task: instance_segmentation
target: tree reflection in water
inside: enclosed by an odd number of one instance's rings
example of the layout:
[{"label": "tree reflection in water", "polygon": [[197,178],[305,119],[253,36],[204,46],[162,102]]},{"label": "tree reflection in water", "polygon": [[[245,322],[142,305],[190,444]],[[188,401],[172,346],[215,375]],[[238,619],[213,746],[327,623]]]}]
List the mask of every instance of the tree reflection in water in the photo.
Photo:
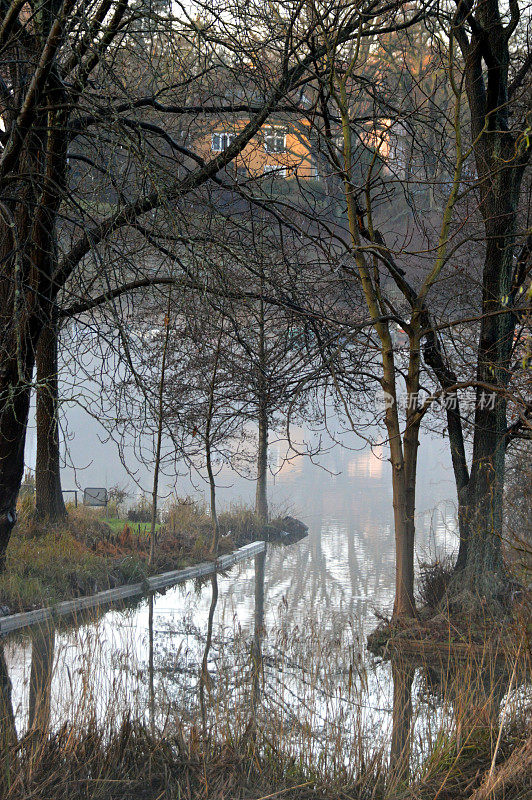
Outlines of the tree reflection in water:
[{"label": "tree reflection in water", "polygon": [[153,734],[155,729],[155,699],[154,676],[154,593],[150,592],[148,599],[148,683],[149,699],[148,698],[150,728]]},{"label": "tree reflection in water", "polygon": [[255,589],[254,596],[255,600],[254,615],[254,623],[252,649],[252,705],[251,703],[253,717],[256,717],[257,710],[260,702],[261,694],[261,686],[264,682],[262,658],[262,642],[265,630],[264,615],[266,549],[264,551],[255,556]]},{"label": "tree reflection in water", "polygon": [[[274,545],[228,576],[213,576],[209,581],[169,592],[164,596],[148,596],[142,606],[130,612],[114,612],[75,630],[42,628],[25,637],[24,652],[17,638],[6,652],[14,687],[13,696],[3,653],[0,658],[2,739],[16,744],[15,721],[21,736],[27,728],[19,709],[28,709],[29,744],[53,733],[70,718],[76,728],[91,718],[113,727],[122,714],[146,724],[148,720],[153,734],[204,732],[210,743],[227,735],[245,735],[247,744],[275,740],[281,752],[296,754],[304,751],[310,765],[320,765],[330,773],[375,764],[375,781],[386,782],[392,797],[402,786],[430,775],[438,791],[438,781],[449,780],[435,769],[441,762],[466,771],[470,752],[479,752],[478,770],[484,770],[497,750],[502,701],[514,666],[472,647],[442,644],[439,650],[416,640],[411,645],[423,645],[423,653],[396,649],[390,663],[373,662],[365,656],[363,622],[357,629],[356,602],[327,613],[311,605],[306,616],[293,616],[294,584],[308,577],[305,559],[320,556],[319,547],[313,551],[306,544],[289,549]],[[352,546],[349,562],[354,569],[360,552]],[[526,680],[521,670],[512,679],[514,689]],[[58,652],[53,682],[54,702],[50,701],[55,646]],[[28,662],[31,644],[31,676],[17,665]],[[272,564],[278,576],[283,565],[283,581],[271,579]],[[106,715],[112,697],[113,715]],[[154,631],[154,616],[161,624]],[[302,566],[302,575],[293,567]]]},{"label": "tree reflection in water", "polygon": [[390,749],[390,777],[392,781],[401,783],[407,779],[409,771],[411,748],[412,710],[412,686],[415,674],[415,667],[406,660],[394,655],[391,664],[392,668],[393,688],[392,735]]},{"label": "tree reflection in water", "polygon": [[[422,782],[447,782],[451,771],[446,770],[438,777],[438,769],[442,762],[432,755],[445,748],[458,773],[463,775],[471,768],[473,780],[479,771],[486,770],[486,757],[491,758],[494,766],[511,691],[526,683],[526,675],[517,673],[518,653],[513,663],[502,655],[474,645],[464,648],[452,644],[440,649],[427,643],[423,648],[423,655],[403,652],[398,646],[391,659],[393,682],[393,706],[388,789],[392,791],[409,780],[414,736],[413,731],[418,720],[430,721],[443,712],[435,739],[432,734],[432,726],[416,731],[416,767],[424,764]],[[413,688],[416,672],[419,677],[414,697],[417,701],[416,715],[413,711]],[[428,710],[422,713],[420,706],[423,701],[428,702]],[[445,707],[452,711],[449,719],[445,715]]]},{"label": "tree reflection in water", "polygon": [[17,742],[17,736],[12,701],[12,686],[8,671],[3,646],[0,642],[0,720],[1,774],[5,776],[9,774],[9,771],[11,754]]},{"label": "tree reflection in water", "polygon": [[31,634],[32,648],[28,709],[28,728],[43,735],[48,731],[50,723],[52,677],[54,661],[55,641],[55,626],[50,622],[45,622],[33,629]]},{"label": "tree reflection in water", "polygon": [[214,616],[218,600],[218,576],[214,572],[211,578],[211,601],[209,609],[206,640],[200,671],[199,686],[199,694],[202,724],[204,738],[207,733],[207,710],[205,700],[205,689],[210,690],[211,679],[208,670],[208,662],[209,654],[212,642]]}]

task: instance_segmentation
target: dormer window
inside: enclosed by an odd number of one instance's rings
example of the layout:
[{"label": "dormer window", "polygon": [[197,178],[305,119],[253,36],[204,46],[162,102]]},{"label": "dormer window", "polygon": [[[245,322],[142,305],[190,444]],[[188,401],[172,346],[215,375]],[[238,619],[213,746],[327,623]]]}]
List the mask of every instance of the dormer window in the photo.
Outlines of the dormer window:
[{"label": "dormer window", "polygon": [[264,148],[266,152],[273,153],[282,153],[286,152],[286,134],[284,130],[276,128],[266,128],[264,131]]},{"label": "dormer window", "polygon": [[214,152],[221,152],[225,150],[231,143],[236,137],[236,133],[223,132],[218,133],[213,133],[211,140],[211,150]]}]

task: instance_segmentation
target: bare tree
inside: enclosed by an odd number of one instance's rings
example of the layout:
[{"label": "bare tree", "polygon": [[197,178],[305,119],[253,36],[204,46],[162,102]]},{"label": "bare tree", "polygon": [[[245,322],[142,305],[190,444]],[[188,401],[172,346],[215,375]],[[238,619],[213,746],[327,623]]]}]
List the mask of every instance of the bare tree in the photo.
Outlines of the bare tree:
[{"label": "bare tree", "polygon": [[[205,103],[163,103],[165,86],[150,78],[138,80],[150,58],[175,45],[173,52],[185,52],[190,67],[191,40],[201,41],[200,58],[193,59],[194,70],[199,70],[204,51],[222,53],[227,63],[229,54],[255,53],[253,35],[244,35],[247,16],[232,16],[229,23],[220,13],[213,30],[208,25],[200,31],[185,9],[180,19],[157,14],[151,26],[135,26],[147,11],[125,1],[78,6],[76,0],[66,0],[37,9],[31,4],[9,3],[4,10],[1,26],[2,65],[2,149],[0,157],[1,245],[2,369],[0,375],[0,563],[3,568],[6,547],[16,518],[15,503],[23,471],[23,454],[36,347],[42,327],[50,321],[57,296],[76,269],[86,270],[85,256],[105,239],[164,204],[167,208],[203,184],[216,178],[217,173],[233,160],[265,122],[271,112],[302,79],[313,57],[308,50],[308,26],[297,4],[290,5],[286,18],[276,21],[276,76],[258,104],[243,103],[250,120],[226,150],[207,162],[172,139],[158,123],[141,118],[143,110],[181,115],[209,108]],[[147,174],[141,192],[113,192],[109,213],[99,213],[97,205],[89,206],[75,226],[72,248],[58,252],[60,209],[69,195],[69,158],[94,163],[84,152],[68,155],[74,142],[89,135],[103,143],[106,137],[132,155],[140,136],[167,143],[172,156],[183,155],[183,176],[175,178],[175,167],[164,189]],[[348,40],[357,30],[362,19],[369,27],[382,9],[371,2],[367,8],[354,8],[339,36]],[[157,47],[147,46],[147,29],[163,27]],[[133,53],[138,70],[122,68],[123,53]],[[223,114],[224,104],[216,100],[210,111]],[[186,73],[180,78],[184,87],[191,85]],[[235,42],[235,28],[242,34]],[[117,167],[125,165],[120,155]],[[83,207],[72,198],[78,211]]]}]

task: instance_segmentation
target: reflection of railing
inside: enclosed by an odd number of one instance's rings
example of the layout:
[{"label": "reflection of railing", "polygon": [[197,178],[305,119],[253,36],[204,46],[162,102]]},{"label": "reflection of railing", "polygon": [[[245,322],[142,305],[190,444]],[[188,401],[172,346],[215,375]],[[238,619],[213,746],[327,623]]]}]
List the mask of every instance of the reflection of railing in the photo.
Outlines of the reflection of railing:
[{"label": "reflection of railing", "polygon": [[0,619],[0,635],[59,617],[70,616],[85,610],[108,605],[182,583],[191,579],[201,577],[225,570],[239,562],[256,555],[265,549],[265,542],[257,541],[244,546],[231,553],[218,557],[215,561],[202,563],[183,569],[166,572],[146,579],[139,583],[126,585],[69,601],[65,601],[46,608],[11,615]]}]

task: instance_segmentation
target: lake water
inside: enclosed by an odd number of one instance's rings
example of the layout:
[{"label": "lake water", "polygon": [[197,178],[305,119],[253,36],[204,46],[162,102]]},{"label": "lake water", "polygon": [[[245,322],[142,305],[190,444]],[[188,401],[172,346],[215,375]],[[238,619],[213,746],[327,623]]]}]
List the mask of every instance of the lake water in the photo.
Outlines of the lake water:
[{"label": "lake water", "polygon": [[[211,647],[204,657],[213,587],[211,581],[177,587],[124,611],[112,610],[83,625],[35,634],[28,632],[5,642],[4,651],[18,727],[22,730],[35,710],[36,694],[53,724],[80,719],[88,712],[113,723],[126,710],[163,728],[176,718],[181,724],[199,722],[198,687],[202,661],[205,656],[207,724],[244,724],[249,709],[285,736],[287,746],[306,750],[309,758],[320,752],[332,761],[349,758],[354,728],[364,726],[368,749],[389,738],[393,701],[392,671],[388,663],[377,666],[365,654],[365,636],[376,625],[375,611],[391,611],[394,587],[394,561],[390,469],[383,447],[371,448],[353,436],[347,439],[348,448],[333,447],[314,464],[309,458],[282,459],[282,446],[271,446],[269,495],[272,507],[291,512],[309,526],[309,535],[294,546],[270,545],[264,561],[260,556],[241,564],[217,579],[218,599],[213,615]],[[426,435],[420,448],[417,531],[417,557],[420,561],[452,550],[457,546],[452,476],[445,440]],[[232,472],[220,472],[220,504],[250,500],[255,486]],[[434,724],[434,714],[419,717],[419,725]],[[182,485],[181,490],[192,492],[194,487]]]}]

